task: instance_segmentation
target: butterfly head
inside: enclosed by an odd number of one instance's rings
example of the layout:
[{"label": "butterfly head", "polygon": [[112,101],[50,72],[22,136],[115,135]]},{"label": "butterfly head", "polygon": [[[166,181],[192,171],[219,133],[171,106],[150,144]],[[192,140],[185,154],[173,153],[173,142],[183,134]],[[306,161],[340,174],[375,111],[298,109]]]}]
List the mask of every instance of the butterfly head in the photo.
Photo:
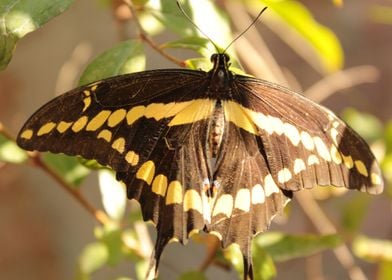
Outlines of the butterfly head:
[{"label": "butterfly head", "polygon": [[215,91],[229,90],[233,75],[232,75],[231,71],[229,71],[230,64],[230,60],[229,56],[225,53],[216,53],[211,56],[211,62],[213,63],[213,67],[210,71],[209,74],[211,78],[211,83],[210,90]]}]

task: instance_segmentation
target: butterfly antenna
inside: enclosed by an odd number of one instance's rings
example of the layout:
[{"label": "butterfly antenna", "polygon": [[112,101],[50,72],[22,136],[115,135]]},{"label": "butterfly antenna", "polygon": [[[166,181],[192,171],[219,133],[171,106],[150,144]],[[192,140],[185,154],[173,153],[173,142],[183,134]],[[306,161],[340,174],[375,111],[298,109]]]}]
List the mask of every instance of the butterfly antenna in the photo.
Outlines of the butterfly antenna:
[{"label": "butterfly antenna", "polygon": [[219,49],[218,47],[212,39],[196,25],[193,20],[185,11],[181,5],[178,0],[176,0],[177,5],[179,9],[181,12],[192,25],[206,38],[208,39],[215,48],[218,53],[219,53]]},{"label": "butterfly antenna", "polygon": [[263,13],[268,7],[264,7],[259,13],[255,19],[249,24],[249,26],[236,37],[232,40],[230,44],[224,49],[223,53],[225,53],[228,48],[243,35],[254,25]]}]

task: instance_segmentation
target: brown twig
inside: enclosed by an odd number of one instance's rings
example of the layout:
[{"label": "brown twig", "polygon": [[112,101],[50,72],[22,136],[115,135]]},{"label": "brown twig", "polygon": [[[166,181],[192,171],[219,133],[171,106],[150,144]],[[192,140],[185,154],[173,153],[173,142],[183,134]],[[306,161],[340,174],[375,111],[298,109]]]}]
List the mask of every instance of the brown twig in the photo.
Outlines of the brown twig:
[{"label": "brown twig", "polygon": [[[296,199],[306,215],[315,227],[319,233],[324,234],[333,234],[337,232],[336,228],[334,226],[328,218],[324,212],[312,196],[310,192],[306,191],[300,191],[295,194]],[[348,272],[350,279],[355,280],[365,280],[367,279],[365,275],[361,269],[356,265],[353,257],[347,246],[344,244],[332,250],[336,257],[341,264]]]},{"label": "brown twig", "polygon": [[[73,186],[67,182],[53,170],[44,162],[42,160],[40,152],[27,152],[30,161],[33,165],[38,167],[51,177],[68,193],[77,201],[81,204],[83,208],[87,210],[99,223],[103,225],[108,223],[111,219],[102,211],[97,209],[87,201],[77,189]],[[4,136],[9,140],[15,142],[15,138],[5,129],[4,125],[0,121],[0,133]]]},{"label": "brown twig", "polygon": [[124,1],[128,6],[133,16],[134,21],[138,29],[139,33],[139,37],[143,42],[147,43],[147,44],[161,55],[170,61],[181,67],[185,67],[186,65],[184,61],[180,60],[179,60],[173,56],[162,50],[163,49],[151,39],[149,37],[146,32],[143,28],[139,20],[138,19],[137,14],[130,0],[124,0]]},{"label": "brown twig", "polygon": [[361,66],[353,67],[349,69],[342,70],[325,77],[314,84],[305,91],[304,95],[313,100],[317,102],[321,102],[333,94],[341,90],[355,86],[360,84],[371,83],[376,82],[379,78],[380,75],[378,69],[373,66],[367,65]]}]

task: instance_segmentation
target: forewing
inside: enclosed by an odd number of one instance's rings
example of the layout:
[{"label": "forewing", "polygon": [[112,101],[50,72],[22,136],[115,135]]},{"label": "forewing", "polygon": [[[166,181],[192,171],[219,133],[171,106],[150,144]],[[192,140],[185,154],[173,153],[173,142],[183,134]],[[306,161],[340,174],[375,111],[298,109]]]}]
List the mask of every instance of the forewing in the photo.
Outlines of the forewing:
[{"label": "forewing", "polygon": [[323,186],[331,185],[364,191],[371,193],[380,193],[383,189],[383,183],[379,166],[367,143],[345,123],[329,110],[283,87],[263,81],[240,76],[236,81],[234,89],[235,101],[226,103],[226,110],[230,112],[230,121],[249,132],[259,136],[265,151],[268,167],[275,180],[280,188],[293,191],[311,188],[318,185]]}]

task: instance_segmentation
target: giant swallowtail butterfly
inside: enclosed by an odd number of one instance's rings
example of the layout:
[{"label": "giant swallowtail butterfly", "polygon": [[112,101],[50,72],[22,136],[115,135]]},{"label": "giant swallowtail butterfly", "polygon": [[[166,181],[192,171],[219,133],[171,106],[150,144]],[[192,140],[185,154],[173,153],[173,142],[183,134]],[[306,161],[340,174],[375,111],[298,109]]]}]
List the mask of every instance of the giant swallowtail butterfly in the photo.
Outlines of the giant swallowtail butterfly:
[{"label": "giant swallowtail butterfly", "polygon": [[113,77],[74,89],[52,100],[32,115],[23,127],[17,138],[18,144],[25,149],[77,155],[94,160],[115,170],[117,179],[125,183],[129,199],[137,199],[140,203],[144,220],[151,220],[157,228],[157,237],[152,265],[157,268],[162,251],[169,241],[174,240],[185,243],[192,234],[202,231],[216,235],[224,248],[233,243],[238,244],[244,257],[245,278],[252,278],[251,242],[254,235],[267,230],[273,217],[282,210],[295,191],[329,185],[354,189],[373,194],[382,193],[383,185],[379,166],[365,141],[329,110],[281,86],[262,80],[232,73],[229,69],[229,57],[223,53],[212,55],[213,68],[209,72],[179,69],[153,70]]}]

